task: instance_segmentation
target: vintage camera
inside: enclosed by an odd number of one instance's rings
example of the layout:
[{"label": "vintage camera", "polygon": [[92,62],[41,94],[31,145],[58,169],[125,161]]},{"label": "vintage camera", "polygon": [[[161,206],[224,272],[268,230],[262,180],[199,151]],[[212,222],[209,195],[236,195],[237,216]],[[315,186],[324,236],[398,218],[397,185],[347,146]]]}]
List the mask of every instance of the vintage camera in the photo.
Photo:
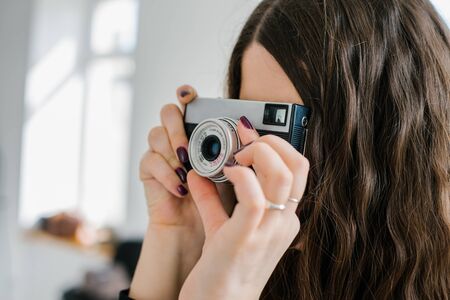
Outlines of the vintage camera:
[{"label": "vintage camera", "polygon": [[224,166],[227,162],[234,163],[233,153],[242,146],[237,131],[237,122],[241,116],[246,116],[260,135],[273,134],[285,139],[301,153],[304,153],[308,131],[307,127],[311,112],[310,108],[299,104],[231,99],[213,98],[197,98],[186,106],[184,117],[185,130],[189,141],[188,153],[191,166],[200,176],[207,177],[215,182],[223,182],[227,181],[222,171]]}]

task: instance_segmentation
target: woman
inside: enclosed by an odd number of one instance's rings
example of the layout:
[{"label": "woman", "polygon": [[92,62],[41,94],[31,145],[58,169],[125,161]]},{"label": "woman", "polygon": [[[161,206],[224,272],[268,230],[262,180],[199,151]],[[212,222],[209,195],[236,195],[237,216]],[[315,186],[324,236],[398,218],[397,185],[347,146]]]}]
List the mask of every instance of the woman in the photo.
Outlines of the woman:
[{"label": "woman", "polygon": [[[161,112],[162,126],[152,129],[149,136],[150,148],[141,161],[141,176],[147,196],[150,220],[141,255],[128,297],[139,299],[324,299],[450,299],[450,213],[449,209],[450,135],[450,33],[428,0],[357,0],[353,1],[265,0],[258,5],[244,26],[231,57],[228,75],[228,98],[295,102],[313,108],[307,147],[304,157],[283,140],[273,136],[259,137],[246,117],[242,117],[238,125],[240,138],[248,146],[234,155],[240,166],[227,166],[224,172],[233,184],[237,203],[230,218],[228,208],[233,199],[226,187],[214,185],[189,169],[186,149],[188,141],[183,131],[182,112],[174,105],[165,106]],[[196,91],[187,85],[177,90],[178,98],[184,105],[196,97]],[[266,209],[267,200],[276,205],[285,205],[285,209]]]}]

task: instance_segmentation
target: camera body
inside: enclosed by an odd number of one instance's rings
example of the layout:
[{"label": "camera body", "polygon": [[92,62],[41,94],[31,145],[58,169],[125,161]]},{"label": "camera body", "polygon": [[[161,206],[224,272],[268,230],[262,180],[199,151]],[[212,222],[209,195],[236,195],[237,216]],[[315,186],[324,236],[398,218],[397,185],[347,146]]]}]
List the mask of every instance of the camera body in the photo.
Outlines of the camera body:
[{"label": "camera body", "polygon": [[303,155],[305,149],[308,131],[307,127],[311,113],[310,108],[302,105],[291,103],[270,102],[234,99],[210,98],[197,98],[186,106],[184,117],[184,124],[189,143],[188,151],[190,162],[193,168],[199,175],[210,178],[213,182],[223,182],[227,180],[221,171],[226,163],[235,163],[233,153],[242,146],[237,132],[237,122],[241,116],[246,116],[260,135],[273,134],[286,140]]}]

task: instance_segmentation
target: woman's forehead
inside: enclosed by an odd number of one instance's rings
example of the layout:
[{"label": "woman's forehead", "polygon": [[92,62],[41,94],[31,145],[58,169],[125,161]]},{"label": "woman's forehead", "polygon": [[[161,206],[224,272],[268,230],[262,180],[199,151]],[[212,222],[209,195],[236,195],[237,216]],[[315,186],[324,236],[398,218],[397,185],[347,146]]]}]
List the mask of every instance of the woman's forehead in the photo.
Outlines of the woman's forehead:
[{"label": "woman's forehead", "polygon": [[303,104],[303,101],[290,80],[287,75],[272,55],[262,46],[258,43],[254,42],[246,49],[243,56],[241,69],[242,75],[240,94],[240,99],[263,100],[268,100],[276,102],[289,102]]}]

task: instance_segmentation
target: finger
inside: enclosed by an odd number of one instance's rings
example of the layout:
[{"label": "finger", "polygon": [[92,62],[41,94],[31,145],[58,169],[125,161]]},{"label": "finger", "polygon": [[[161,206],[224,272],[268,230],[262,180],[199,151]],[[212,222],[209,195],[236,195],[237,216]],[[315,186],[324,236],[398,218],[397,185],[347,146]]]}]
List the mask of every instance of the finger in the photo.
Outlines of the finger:
[{"label": "finger", "polygon": [[[173,198],[173,197],[172,193],[167,190],[163,185],[154,178],[143,181],[145,194],[148,198],[149,196],[155,199],[169,199]],[[152,201],[146,201],[147,203],[147,207],[149,215],[150,214],[154,212],[153,205],[154,205],[158,202]],[[152,220],[155,221],[154,217]]]},{"label": "finger", "polygon": [[195,89],[192,86],[188,85],[183,85],[177,88],[177,96],[180,103],[184,105],[187,104],[197,97],[197,93]]},{"label": "finger", "polygon": [[175,197],[185,197],[188,193],[187,189],[182,185],[179,178],[171,167],[163,157],[158,153],[149,151],[145,154],[141,160],[140,167],[140,180],[144,182],[150,180],[155,179],[163,185],[165,189],[172,193]]},{"label": "finger", "polygon": [[[262,142],[266,143],[272,147],[280,156],[290,170],[294,177],[291,192],[289,196],[297,200],[301,199],[304,193],[306,187],[307,179],[308,174],[310,165],[308,159],[295,149],[290,143],[283,139],[277,136],[273,135],[266,135],[258,139],[258,142]],[[288,201],[286,212],[295,212],[299,204],[292,201]]]},{"label": "finger", "polygon": [[151,129],[149,133],[148,139],[148,143],[152,151],[161,154],[164,158],[175,171],[182,166],[180,162],[176,156],[173,150],[169,139],[168,134],[165,128],[161,126],[159,126]]},{"label": "finger", "polygon": [[253,166],[259,181],[261,185],[267,200],[277,204],[286,204],[288,198],[292,187],[293,177],[291,172],[279,155],[271,146],[265,143],[255,142],[235,154],[235,159],[240,165],[247,166]]},{"label": "finger", "polygon": [[259,135],[249,120],[244,116],[242,116],[239,121],[237,126],[240,139],[243,145],[247,145],[255,140],[259,137]]},{"label": "finger", "polygon": [[176,153],[179,160],[185,167],[189,171],[190,167],[187,149],[188,145],[188,140],[185,132],[183,118],[182,114],[179,108],[174,104],[168,104],[163,107],[161,111],[161,122],[167,132],[172,150]]},{"label": "finger", "polygon": [[192,198],[196,205],[202,220],[205,232],[205,236],[208,238],[210,236],[228,220],[229,218],[222,204],[216,187],[214,183],[207,179],[198,175],[198,174],[191,170],[188,174],[188,183]]},{"label": "finger", "polygon": [[239,232],[241,238],[247,236],[256,228],[257,228],[264,214],[265,208],[265,195],[255,174],[252,170],[246,167],[234,165],[234,166],[224,168],[224,174],[234,186],[234,189],[238,202],[235,207],[231,218],[233,226],[236,228],[236,232]]}]

